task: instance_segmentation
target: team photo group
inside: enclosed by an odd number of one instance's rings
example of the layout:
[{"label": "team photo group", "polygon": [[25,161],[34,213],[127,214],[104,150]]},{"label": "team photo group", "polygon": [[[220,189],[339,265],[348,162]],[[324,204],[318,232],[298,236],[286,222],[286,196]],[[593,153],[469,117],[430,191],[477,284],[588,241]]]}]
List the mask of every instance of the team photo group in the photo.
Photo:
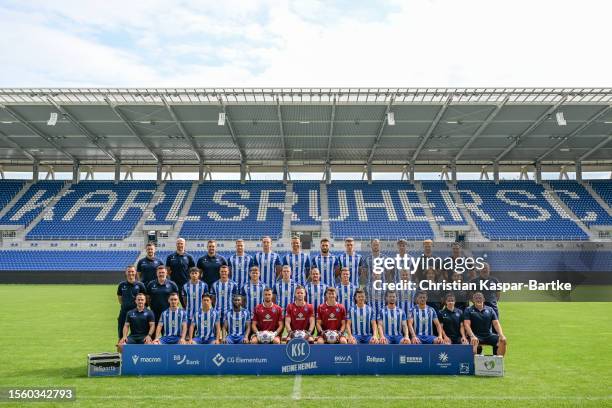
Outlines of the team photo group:
[{"label": "team photo group", "polygon": [[[507,342],[502,330],[497,303],[501,292],[490,290],[475,291],[395,290],[380,290],[381,283],[406,281],[453,282],[499,282],[491,274],[489,265],[458,271],[451,268],[388,269],[375,273],[374,260],[385,256],[379,240],[371,240],[371,254],[363,255],[356,253],[353,238],[345,238],[343,254],[331,254],[331,240],[323,238],[320,242],[320,252],[311,256],[302,251],[300,237],[291,237],[291,251],[284,256],[272,250],[272,238],[265,236],[261,242],[261,252],[251,255],[246,253],[244,240],[237,240],[234,254],[226,258],[217,253],[217,243],[212,240],[208,241],[206,254],[196,260],[186,250],[186,241],[180,237],[176,242],[176,251],[168,255],[165,261],[157,257],[155,243],[147,243],[145,257],[125,269],[125,280],[118,285],[117,294],[120,310],[118,321],[118,351],[126,344],[280,344],[297,337],[316,344],[471,344],[474,353],[481,353],[483,344],[492,346],[494,355],[505,355]],[[424,240],[421,258],[433,258],[433,241]],[[399,239],[395,256],[404,257],[407,253],[407,241]],[[463,256],[460,243],[453,243],[450,258],[457,259]]]}]

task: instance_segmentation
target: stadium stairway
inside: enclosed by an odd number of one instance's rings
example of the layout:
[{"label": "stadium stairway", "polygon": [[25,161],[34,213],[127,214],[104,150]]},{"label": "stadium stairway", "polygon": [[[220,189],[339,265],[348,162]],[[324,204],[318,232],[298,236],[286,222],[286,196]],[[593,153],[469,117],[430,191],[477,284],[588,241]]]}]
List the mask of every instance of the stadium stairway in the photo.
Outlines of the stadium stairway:
[{"label": "stadium stairway", "polygon": [[0,214],[0,219],[11,209],[28,190],[33,183],[32,182],[28,182],[23,185],[23,186],[11,200],[1,209]]},{"label": "stadium stairway", "polygon": [[469,230],[468,236],[473,239],[479,241],[490,241],[482,235],[470,213],[467,209],[454,183],[447,182],[448,189],[450,190],[452,197],[456,203],[463,217],[467,222],[470,227],[470,232]]},{"label": "stadium stairway", "polygon": [[577,225],[589,236],[589,240],[593,240],[595,237],[593,233],[581,220],[564,202],[554,190],[550,184],[545,181],[540,182],[544,188],[546,193],[544,197],[555,210],[559,213],[562,218],[570,219]]},{"label": "stadium stairway", "polygon": [[423,206],[424,212],[428,220],[432,231],[434,235],[434,239],[436,242],[446,240],[441,232],[440,227],[436,221],[429,202],[428,201],[423,190],[423,186],[421,182],[415,180],[412,184],[416,191],[419,201]]},{"label": "stadium stairway", "polygon": [[166,183],[162,182],[157,185],[157,189],[153,195],[151,200],[148,204],[139,220],[128,239],[137,239],[141,237],[143,228],[146,222],[149,218],[152,212],[156,205],[160,202],[163,197],[163,193]]},{"label": "stadium stairway", "polygon": [[191,188],[180,213],[178,221],[175,223],[171,234],[169,234],[169,238],[173,241],[177,239],[184,223],[188,216],[189,211],[192,205],[197,191],[199,186],[199,182],[193,182]]},{"label": "stadium stairway", "polygon": [[51,199],[46,208],[37,215],[23,230],[18,233],[18,238],[25,240],[28,233],[42,220],[51,212],[56,204],[65,196],[72,185],[72,182],[67,181],[59,192]]},{"label": "stadium stairway", "polygon": [[590,182],[584,182],[584,180],[581,184],[589,193],[601,207],[607,211],[610,216],[612,216],[612,210],[605,200],[601,197],[599,193],[594,190]]},{"label": "stadium stairway", "polygon": [[321,237],[325,237],[329,238],[331,235],[331,231],[329,219],[329,207],[327,189],[327,184],[324,182],[320,182],[320,194],[321,216]]},{"label": "stadium stairway", "polygon": [[291,236],[291,223],[293,214],[292,209],[293,206],[296,202],[297,197],[293,193],[293,182],[286,182],[286,189],[284,211],[283,219],[282,236],[283,240],[288,240]]}]

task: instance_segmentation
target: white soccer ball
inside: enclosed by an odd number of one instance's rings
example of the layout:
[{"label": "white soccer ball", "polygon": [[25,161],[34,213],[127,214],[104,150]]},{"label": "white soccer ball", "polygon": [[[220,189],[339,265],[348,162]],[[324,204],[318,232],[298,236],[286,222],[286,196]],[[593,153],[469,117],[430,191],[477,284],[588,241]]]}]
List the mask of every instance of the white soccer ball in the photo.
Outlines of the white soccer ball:
[{"label": "white soccer ball", "polygon": [[302,330],[298,330],[293,332],[293,338],[298,338],[305,339],[308,337],[308,333],[306,331]]},{"label": "white soccer ball", "polygon": [[339,340],[340,335],[339,332],[331,330],[327,330],[329,331],[324,332],[324,336],[326,340],[326,342],[330,344],[334,344],[338,342]]},{"label": "white soccer ball", "polygon": [[258,341],[261,343],[268,344],[273,342],[275,336],[273,332],[269,331],[260,331],[257,335]]}]

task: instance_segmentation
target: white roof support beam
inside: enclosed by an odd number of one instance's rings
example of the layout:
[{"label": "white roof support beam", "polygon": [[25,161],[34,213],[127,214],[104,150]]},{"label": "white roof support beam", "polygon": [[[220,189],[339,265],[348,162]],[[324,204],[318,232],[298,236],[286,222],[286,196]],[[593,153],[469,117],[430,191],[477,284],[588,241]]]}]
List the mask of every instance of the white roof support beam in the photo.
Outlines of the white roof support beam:
[{"label": "white roof support beam", "polygon": [[371,166],[372,161],[379,143],[384,131],[387,120],[387,116],[389,113],[392,105],[395,99],[395,94],[392,94],[387,105],[381,121],[378,133],[368,155],[367,164],[369,166]]},{"label": "white roof support beam", "polygon": [[28,121],[15,111],[11,108],[7,106],[0,105],[8,114],[34,134],[40,137],[50,144],[56,149],[67,157],[73,162],[78,161],[76,157],[64,150],[58,143],[51,139],[49,135],[39,130],[28,122]]},{"label": "white roof support beam", "polygon": [[93,133],[82,124],[68,111],[62,106],[55,101],[52,97],[48,97],[47,99],[50,104],[54,106],[57,111],[65,118],[69,121],[77,128],[97,147],[107,156],[115,163],[119,160],[117,158],[111,150],[104,146],[101,142],[102,138],[99,136]]},{"label": "white roof support beam", "polygon": [[328,137],[327,150],[325,164],[329,165],[331,157],[331,149],[332,139],[334,131],[335,116],[336,110],[337,98],[334,94],[332,105],[331,107],[330,126]]},{"label": "white roof support beam", "polygon": [[546,157],[557,150],[561,146],[571,139],[578,135],[585,129],[596,121],[602,116],[608,112],[612,109],[612,104],[599,111],[585,122],[583,123],[577,128],[537,158],[536,161],[542,161]]},{"label": "white roof support beam", "polygon": [[240,162],[246,164],[247,158],[245,150],[241,147],[234,131],[229,113],[227,111],[227,107],[220,95],[218,101],[222,108],[223,112],[225,115],[225,124],[228,128],[233,143],[238,150],[240,155]]},{"label": "white roof support beam", "polygon": [[162,159],[160,155],[156,151],[156,150],[139,132],[135,127],[118,107],[117,105],[113,103],[107,98],[104,98],[107,104],[113,111],[123,122],[133,135],[138,138],[145,147],[158,163],[162,163]]},{"label": "white roof support beam", "polygon": [[188,133],[179,119],[171,105],[168,102],[165,96],[161,96],[161,99],[169,114],[175,123],[179,130],[181,134],[190,144],[192,148],[194,153],[197,157],[199,163],[204,163],[204,158],[203,154],[199,149],[194,138]]},{"label": "white roof support beam", "polygon": [[515,147],[527,136],[549,117],[552,113],[560,107],[567,99],[569,95],[564,95],[561,99],[548,109],[544,113],[538,117],[534,123],[533,123],[519,135],[515,139],[509,146],[504,149],[504,151],[494,158],[494,162],[499,162]]},{"label": "white roof support beam", "polygon": [[611,142],[612,142],[612,134],[610,135],[609,135],[599,143],[591,149],[578,158],[577,162],[582,162],[594,153],[598,151],[599,149],[604,147]]},{"label": "white roof support beam", "polygon": [[494,110],[488,115],[484,122],[480,125],[476,131],[456,155],[452,161],[455,162],[460,159],[463,154],[476,140],[483,132],[487,127],[494,119],[509,100],[509,96],[506,96],[502,102],[498,104]]},{"label": "white roof support beam", "polygon": [[426,132],[421,142],[414,153],[410,160],[410,164],[415,164],[416,160],[417,160],[418,156],[428,141],[439,122],[453,99],[453,94],[447,97],[445,102],[439,110],[437,114]]},{"label": "white roof support beam", "polygon": [[30,160],[35,163],[37,160],[32,154],[23,148],[16,142],[7,135],[1,131],[0,132],[0,140],[9,145],[13,148],[18,151],[25,156]]}]

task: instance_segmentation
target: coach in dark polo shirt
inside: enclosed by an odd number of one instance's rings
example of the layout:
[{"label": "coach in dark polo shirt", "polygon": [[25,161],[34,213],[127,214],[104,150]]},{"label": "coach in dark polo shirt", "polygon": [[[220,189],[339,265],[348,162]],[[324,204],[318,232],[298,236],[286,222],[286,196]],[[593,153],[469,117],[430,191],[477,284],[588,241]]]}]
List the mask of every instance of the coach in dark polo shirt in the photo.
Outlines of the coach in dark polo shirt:
[{"label": "coach in dark polo shirt", "polygon": [[227,262],[225,258],[216,254],[216,241],[212,240],[208,240],[207,247],[208,253],[197,260],[197,266],[202,272],[202,280],[211,288],[213,283],[220,279],[220,275],[219,270],[222,265],[227,265]]},{"label": "coach in dark polo shirt", "polygon": [[146,256],[138,261],[136,268],[139,276],[139,280],[147,287],[148,283],[156,279],[156,270],[159,265],[163,265],[163,261],[155,256],[156,248],[155,243],[149,242],[146,247]]},{"label": "coach in dark polo shirt", "polygon": [[[482,293],[484,297],[484,304],[492,308],[495,312],[499,319],[499,312],[497,303],[500,297],[501,292],[493,289],[478,288],[476,291]],[[479,276],[471,280],[470,283],[479,286],[481,282],[488,281],[488,285],[493,284],[497,285],[501,282],[496,278],[491,276],[490,266],[488,263],[484,263],[482,268],[478,270]],[[470,293],[470,297],[473,296],[474,292]]]},{"label": "coach in dark polo shirt", "polygon": [[[166,260],[166,267],[172,281],[181,289],[189,279],[189,269],[195,266],[194,258],[189,254],[185,252],[186,241],[182,238],[178,238],[176,242],[176,252],[169,255]],[[181,305],[183,301],[181,298]],[[182,307],[185,307],[184,303]]]}]

